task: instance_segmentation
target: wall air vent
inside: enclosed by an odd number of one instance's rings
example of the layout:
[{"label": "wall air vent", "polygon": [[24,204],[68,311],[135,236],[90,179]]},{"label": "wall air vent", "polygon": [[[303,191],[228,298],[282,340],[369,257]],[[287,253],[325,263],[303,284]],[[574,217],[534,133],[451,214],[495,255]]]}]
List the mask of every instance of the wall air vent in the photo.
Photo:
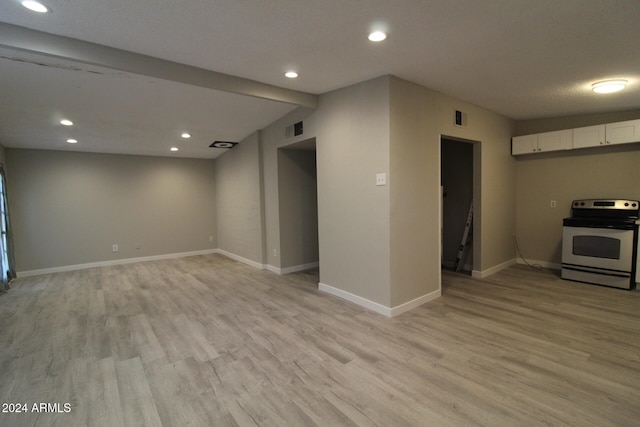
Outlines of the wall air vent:
[{"label": "wall air vent", "polygon": [[303,134],[303,122],[301,121],[286,127],[285,130],[285,137],[289,138],[294,136],[298,136]]},{"label": "wall air vent", "polygon": [[214,148],[230,149],[237,145],[238,144],[237,142],[223,141],[215,141],[209,145],[209,147]]},{"label": "wall air vent", "polygon": [[454,115],[454,125],[462,127],[467,125],[467,114],[459,110],[455,110]]}]

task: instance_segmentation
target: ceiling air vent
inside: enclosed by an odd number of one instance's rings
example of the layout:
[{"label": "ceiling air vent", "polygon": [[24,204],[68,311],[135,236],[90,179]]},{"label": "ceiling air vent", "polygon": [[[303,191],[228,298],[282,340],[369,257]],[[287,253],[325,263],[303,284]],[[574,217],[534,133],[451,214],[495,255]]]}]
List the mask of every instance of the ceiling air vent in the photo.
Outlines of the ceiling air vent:
[{"label": "ceiling air vent", "polygon": [[237,145],[238,144],[237,142],[223,141],[213,141],[215,142],[211,143],[209,147],[213,148],[230,149]]}]

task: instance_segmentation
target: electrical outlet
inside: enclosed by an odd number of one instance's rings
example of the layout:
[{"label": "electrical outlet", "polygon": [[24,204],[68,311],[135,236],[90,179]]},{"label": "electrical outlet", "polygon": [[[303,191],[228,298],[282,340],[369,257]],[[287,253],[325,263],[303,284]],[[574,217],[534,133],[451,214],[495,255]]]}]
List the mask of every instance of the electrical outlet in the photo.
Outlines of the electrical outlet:
[{"label": "electrical outlet", "polygon": [[376,185],[379,186],[385,186],[386,184],[386,173],[379,173],[377,174],[376,175]]},{"label": "electrical outlet", "polygon": [[213,242],[214,236],[212,235],[209,236],[209,241],[212,242]]},{"label": "electrical outlet", "polygon": [[119,246],[117,244],[113,244],[115,245],[112,245],[112,251],[114,252],[118,252],[119,250]]},{"label": "electrical outlet", "polygon": [[277,249],[273,249],[273,256],[276,257],[277,257]]},{"label": "electrical outlet", "polygon": [[556,206],[556,200],[551,200],[550,202],[550,206],[551,208],[555,208]]}]

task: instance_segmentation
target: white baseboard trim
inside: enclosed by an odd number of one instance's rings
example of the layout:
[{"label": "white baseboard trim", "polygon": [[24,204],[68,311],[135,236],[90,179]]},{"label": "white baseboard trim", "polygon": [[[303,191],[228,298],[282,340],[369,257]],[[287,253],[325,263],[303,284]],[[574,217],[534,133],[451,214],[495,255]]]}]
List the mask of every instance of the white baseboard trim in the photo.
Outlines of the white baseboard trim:
[{"label": "white baseboard trim", "polygon": [[280,275],[281,273],[280,274],[281,269],[272,265],[267,264],[266,266],[265,264],[265,269],[276,274]]},{"label": "white baseboard trim", "polygon": [[327,285],[323,283],[319,283],[319,290],[333,295],[380,314],[390,318],[406,312],[427,302],[435,299],[441,296],[441,290],[435,291],[417,298],[413,300],[392,308],[383,305],[343,290]]},{"label": "white baseboard trim", "polygon": [[319,262],[313,262],[309,263],[290,267],[283,268],[279,268],[274,266],[268,265],[266,267],[268,270],[280,275],[284,275],[296,272],[304,271],[320,267],[319,266]]},{"label": "white baseboard trim", "polygon": [[320,282],[318,285],[318,289],[323,292],[325,292],[343,299],[378,313],[391,318],[391,310],[390,308],[343,290],[325,284]]},{"label": "white baseboard trim", "polygon": [[245,258],[227,251],[221,249],[217,249],[216,252],[227,257],[251,266],[258,269],[262,270],[266,268],[264,264]]},{"label": "white baseboard trim", "polygon": [[476,270],[472,270],[472,277],[475,278],[482,279],[487,277],[509,267],[517,263],[515,258],[492,267],[486,270],[480,271]]},{"label": "white baseboard trim", "polygon": [[413,309],[432,300],[436,299],[441,296],[441,289],[432,292],[424,295],[413,300],[402,304],[392,308],[391,313],[389,317],[394,317],[404,313]]},{"label": "white baseboard trim", "polygon": [[544,261],[536,260],[526,260],[526,261],[522,258],[518,257],[517,259],[517,263],[519,264],[532,265],[538,265],[544,268],[552,269],[557,270],[561,270],[562,268],[561,264]]},{"label": "white baseboard trim", "polygon": [[269,271],[279,275],[283,275],[296,272],[308,270],[319,266],[319,262],[315,262],[291,267],[281,268],[268,264],[262,264],[258,262],[245,258],[222,249],[215,250],[220,254],[258,269],[265,270],[265,269]]},{"label": "white baseboard trim", "polygon": [[49,268],[17,272],[17,277],[26,277],[47,274],[80,270],[99,267],[121,265],[148,261],[152,261],[185,257],[218,253],[218,249],[208,249],[206,250],[194,251],[159,255],[133,258],[103,261]]}]

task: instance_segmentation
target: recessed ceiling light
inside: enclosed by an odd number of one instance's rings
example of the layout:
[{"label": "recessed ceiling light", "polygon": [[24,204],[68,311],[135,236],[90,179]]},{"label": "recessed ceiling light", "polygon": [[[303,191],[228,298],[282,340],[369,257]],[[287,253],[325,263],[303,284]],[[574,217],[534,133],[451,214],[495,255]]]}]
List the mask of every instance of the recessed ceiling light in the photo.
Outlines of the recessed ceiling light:
[{"label": "recessed ceiling light", "polygon": [[381,31],[374,31],[369,34],[368,39],[371,41],[375,42],[379,42],[384,40],[387,38],[387,34],[385,32]]},{"label": "recessed ceiling light", "polygon": [[289,71],[285,73],[285,75],[286,77],[291,79],[296,78],[298,77],[298,73],[294,71]]},{"label": "recessed ceiling light", "polygon": [[61,124],[65,126],[72,126],[73,124],[73,122],[67,119],[64,119],[60,121]]},{"label": "recessed ceiling light", "polygon": [[189,133],[185,132],[181,134],[181,137],[185,139],[188,139],[192,136]]},{"label": "recessed ceiling light", "polygon": [[36,1],[29,0],[25,0],[20,3],[26,8],[32,11],[40,13],[46,13],[50,11],[48,7]]},{"label": "recessed ceiling light", "polygon": [[76,144],[78,141],[75,139],[69,138],[71,139],[67,139],[67,142],[71,144]]},{"label": "recessed ceiling light", "polygon": [[627,84],[627,80],[606,80],[608,81],[603,81],[592,84],[592,90],[597,93],[611,93],[619,91],[625,88]]},{"label": "recessed ceiling light", "polygon": [[179,148],[177,147],[172,147],[171,146],[170,151],[175,152],[179,151]]}]

